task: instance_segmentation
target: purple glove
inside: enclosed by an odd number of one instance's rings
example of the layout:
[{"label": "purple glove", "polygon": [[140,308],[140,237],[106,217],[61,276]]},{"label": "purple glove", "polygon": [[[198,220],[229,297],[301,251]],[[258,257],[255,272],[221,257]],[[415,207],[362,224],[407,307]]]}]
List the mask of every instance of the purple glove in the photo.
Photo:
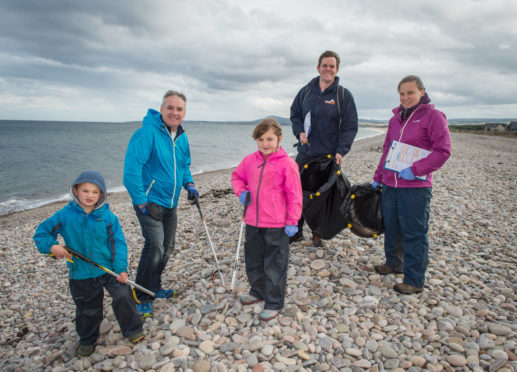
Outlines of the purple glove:
[{"label": "purple glove", "polygon": [[[241,204],[245,205],[246,201],[246,197],[249,193],[250,192],[246,190],[244,191],[243,191],[239,197],[239,200]],[[251,198],[251,193],[250,196]]]},{"label": "purple glove", "polygon": [[188,192],[188,200],[195,200],[199,198],[199,194],[198,192],[192,184],[188,184],[190,185],[187,185],[186,189]]},{"label": "purple glove", "polygon": [[380,188],[381,186],[381,184],[375,181],[374,180],[371,184],[372,187],[376,190]]},{"label": "purple glove", "polygon": [[290,237],[294,236],[298,231],[298,227],[295,225],[286,225],[285,228],[285,233]]},{"label": "purple glove", "polygon": [[158,221],[162,221],[163,219],[162,211],[160,206],[154,203],[147,203],[140,208],[140,209],[143,214],[149,216]]},{"label": "purple glove", "polygon": [[410,180],[414,180],[415,178],[415,176],[409,167],[408,168],[402,169],[399,173],[398,178],[401,179]]}]

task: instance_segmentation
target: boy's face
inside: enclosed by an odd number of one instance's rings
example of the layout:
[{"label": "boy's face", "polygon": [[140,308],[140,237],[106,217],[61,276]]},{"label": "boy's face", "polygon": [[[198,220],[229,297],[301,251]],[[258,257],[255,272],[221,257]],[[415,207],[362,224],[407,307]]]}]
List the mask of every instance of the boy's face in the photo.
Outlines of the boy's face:
[{"label": "boy's face", "polygon": [[74,189],[74,193],[78,199],[80,205],[85,211],[90,212],[94,209],[96,205],[99,200],[102,193],[100,189],[97,185],[90,183],[82,183],[77,185],[76,185]]}]

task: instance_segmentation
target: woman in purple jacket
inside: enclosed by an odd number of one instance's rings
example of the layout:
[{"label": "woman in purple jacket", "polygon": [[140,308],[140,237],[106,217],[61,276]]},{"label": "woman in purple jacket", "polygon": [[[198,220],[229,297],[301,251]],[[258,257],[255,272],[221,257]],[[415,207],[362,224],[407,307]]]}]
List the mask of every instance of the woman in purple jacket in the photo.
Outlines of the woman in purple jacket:
[{"label": "woman in purple jacket", "polygon": [[[375,270],[382,275],[397,273],[404,273],[403,283],[396,284],[394,288],[397,292],[405,294],[420,293],[423,289],[428,261],[428,223],[430,211],[430,202],[432,195],[432,172],[438,170],[450,156],[451,143],[446,116],[431,105],[421,79],[417,76],[409,75],[401,80],[398,86],[401,105],[393,110],[393,116],[390,121],[383,147],[383,153],[371,184],[375,188],[382,186],[382,209],[385,228],[385,246],[386,264],[375,265]],[[428,156],[395,173],[385,168],[386,157],[393,141],[397,141],[429,151]]]}]

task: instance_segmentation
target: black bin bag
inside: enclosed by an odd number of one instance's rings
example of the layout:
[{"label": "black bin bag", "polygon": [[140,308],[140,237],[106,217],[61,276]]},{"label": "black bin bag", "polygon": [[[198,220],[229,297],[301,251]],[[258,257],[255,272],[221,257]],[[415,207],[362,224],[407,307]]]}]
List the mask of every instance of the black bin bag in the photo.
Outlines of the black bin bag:
[{"label": "black bin bag", "polygon": [[350,200],[348,204],[346,216],[352,233],[361,237],[376,237],[384,232],[384,228],[383,221],[381,203],[381,191],[373,188],[369,182],[363,184],[353,185],[350,190]]},{"label": "black bin bag", "polygon": [[346,204],[349,199],[350,182],[346,178],[337,164],[333,156],[329,155],[316,158],[306,164],[300,173],[303,195],[303,206],[302,215],[313,232],[323,239],[330,239],[345,228],[347,226],[346,215]]}]

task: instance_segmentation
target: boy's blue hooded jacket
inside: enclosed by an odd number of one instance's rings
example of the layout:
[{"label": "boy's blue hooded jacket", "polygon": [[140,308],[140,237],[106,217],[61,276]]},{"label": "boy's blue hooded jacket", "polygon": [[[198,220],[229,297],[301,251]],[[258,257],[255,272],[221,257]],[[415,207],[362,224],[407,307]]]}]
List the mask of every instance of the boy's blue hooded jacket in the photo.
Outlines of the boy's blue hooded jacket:
[{"label": "boy's blue hooded jacket", "polygon": [[191,159],[188,140],[182,126],[178,126],[175,137],[173,141],[158,111],[150,109],[143,120],[143,126],[134,133],[129,143],[125,157],[123,182],[135,205],[141,205],[148,202],[152,202],[168,208],[172,208],[177,206],[181,188],[190,183],[194,183],[190,170]]},{"label": "boy's blue hooded jacket", "polygon": [[[84,255],[99,264],[117,273],[127,272],[127,247],[122,230],[117,217],[111,212],[106,202],[106,190],[104,180],[100,173],[95,171],[84,171],[70,187],[70,192],[74,200],[39,225],[33,238],[39,251],[44,254],[49,254],[52,246],[58,244],[57,235],[61,235],[66,245]],[[87,182],[97,185],[103,193],[96,207],[91,213],[87,214],[79,204],[77,199],[73,192],[73,187],[78,184]],[[78,258],[74,258],[72,263],[68,262],[70,279],[86,279],[98,277],[106,272]]]}]

